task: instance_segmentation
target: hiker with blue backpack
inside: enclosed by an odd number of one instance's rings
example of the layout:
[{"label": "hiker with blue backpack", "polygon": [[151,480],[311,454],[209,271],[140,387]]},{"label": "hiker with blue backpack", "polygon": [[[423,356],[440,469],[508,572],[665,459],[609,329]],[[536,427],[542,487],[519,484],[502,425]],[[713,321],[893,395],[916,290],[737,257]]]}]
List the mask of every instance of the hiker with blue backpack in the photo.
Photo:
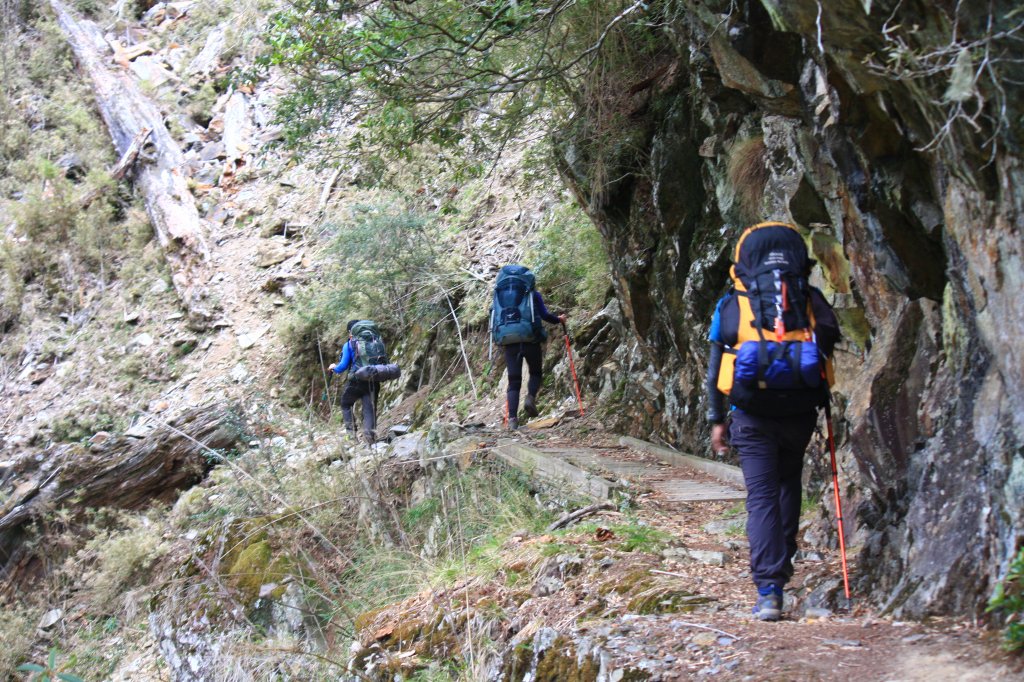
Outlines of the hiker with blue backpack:
[{"label": "hiker with blue backpack", "polygon": [[508,376],[507,399],[508,428],[516,431],[519,427],[518,412],[522,382],[522,364],[524,359],[529,369],[527,392],[523,405],[524,410],[530,417],[539,415],[536,400],[543,379],[542,344],[548,337],[541,321],[565,325],[566,314],[555,315],[548,311],[541,295],[536,289],[534,273],[522,265],[513,264],[502,267],[497,278],[494,291],[490,323],[493,342],[503,347]]},{"label": "hiker with blue backpack", "polygon": [[817,408],[827,406],[832,375],[831,355],[840,337],[837,317],[821,292],[807,283],[814,261],[809,258],[805,241],[795,225],[770,221],[745,229],[736,246],[731,274],[732,288],[717,304],[710,328],[711,349],[707,380],[712,449],[721,456],[731,443],[738,453],[747,491],[747,532],[750,548],[751,576],[758,591],[753,613],[761,621],[778,621],[782,614],[783,588],[792,576],[801,505],[803,457],[817,423]]},{"label": "hiker with blue backpack", "polygon": [[349,371],[348,381],[339,400],[347,432],[355,439],[357,433],[352,406],[361,401],[365,440],[371,445],[376,441],[376,407],[382,381],[398,378],[398,365],[388,364],[386,349],[377,325],[372,320],[350,320],[347,325],[348,337],[338,363],[330,365],[329,369],[336,375]]}]

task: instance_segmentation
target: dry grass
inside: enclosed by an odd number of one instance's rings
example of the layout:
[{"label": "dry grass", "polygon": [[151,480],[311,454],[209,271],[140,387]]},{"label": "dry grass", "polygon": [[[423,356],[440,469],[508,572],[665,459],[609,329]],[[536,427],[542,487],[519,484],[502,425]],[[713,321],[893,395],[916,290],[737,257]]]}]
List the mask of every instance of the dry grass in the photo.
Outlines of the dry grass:
[{"label": "dry grass", "polygon": [[94,611],[117,613],[126,606],[124,600],[130,589],[147,583],[154,564],[168,551],[169,546],[159,533],[162,529],[144,516],[126,517],[128,521],[127,529],[117,532],[101,532],[91,539],[79,555],[83,559],[95,558],[92,568],[83,574],[83,581],[89,590],[91,607]]},{"label": "dry grass", "polygon": [[764,141],[762,136],[757,136],[738,141],[731,146],[727,163],[727,175],[736,197],[735,205],[740,213],[741,222],[746,224],[760,221],[765,189],[769,174]]},{"label": "dry grass", "polygon": [[15,668],[28,653],[34,638],[35,625],[38,621],[41,614],[38,610],[30,608],[7,604],[0,606],[0,668],[0,679],[14,679]]}]

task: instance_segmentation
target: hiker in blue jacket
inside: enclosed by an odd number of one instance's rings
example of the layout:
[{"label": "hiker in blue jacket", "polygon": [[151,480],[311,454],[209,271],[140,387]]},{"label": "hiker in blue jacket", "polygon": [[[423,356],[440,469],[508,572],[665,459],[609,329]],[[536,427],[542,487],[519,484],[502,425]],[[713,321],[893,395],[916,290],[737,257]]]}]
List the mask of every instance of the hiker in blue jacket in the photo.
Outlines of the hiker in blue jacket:
[{"label": "hiker in blue jacket", "polygon": [[[351,374],[340,398],[340,403],[346,430],[355,439],[357,432],[353,410],[355,403],[361,401],[364,433],[368,443],[372,445],[376,438],[376,406],[381,385],[375,381],[364,381],[353,378]],[[349,337],[344,346],[338,363],[330,365],[329,369],[337,375],[354,368],[356,360],[356,340],[353,336],[352,329],[361,320],[351,320],[346,324]]]},{"label": "hiker in blue jacket", "polygon": [[548,336],[540,322],[544,321],[553,324],[565,324],[566,314],[555,315],[548,311],[541,295],[535,288],[534,275],[522,265],[508,265],[501,269],[496,283],[492,313],[492,339],[503,347],[508,377],[507,397],[508,427],[512,431],[519,428],[518,412],[522,382],[522,363],[524,358],[529,369],[527,392],[523,407],[528,416],[537,416],[536,398],[543,380],[542,344]]},{"label": "hiker in blue jacket", "polygon": [[[514,430],[519,428],[518,412],[522,382],[522,362],[525,358],[529,371],[529,377],[527,383],[527,394],[523,402],[523,408],[527,415],[534,417],[539,414],[536,404],[536,399],[543,380],[543,355],[542,342],[547,339],[544,332],[542,340],[516,343],[503,346],[508,376],[507,396],[509,429]],[[532,292],[534,309],[541,320],[553,324],[564,324],[567,318],[565,314],[555,315],[548,311],[540,293],[536,290]]]},{"label": "hiker in blue jacket", "polygon": [[796,226],[768,221],[747,229],[737,244],[732,271],[733,288],[717,303],[709,333],[711,344],[707,383],[712,448],[718,456],[727,452],[730,442],[738,453],[747,491],[746,504],[751,576],[758,590],[753,613],[760,621],[776,621],[782,616],[783,588],[793,575],[801,506],[803,457],[817,423],[817,409],[828,401],[832,351],[840,336],[837,318],[822,293],[806,282],[814,263]]}]

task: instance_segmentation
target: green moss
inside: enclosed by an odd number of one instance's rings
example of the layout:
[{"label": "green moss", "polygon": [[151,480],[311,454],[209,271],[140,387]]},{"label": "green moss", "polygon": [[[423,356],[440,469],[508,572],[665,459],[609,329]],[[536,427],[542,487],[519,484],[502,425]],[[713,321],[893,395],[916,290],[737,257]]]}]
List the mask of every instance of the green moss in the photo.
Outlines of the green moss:
[{"label": "green moss", "polygon": [[848,308],[846,309],[837,309],[836,313],[839,320],[843,336],[859,348],[867,350],[869,341],[871,337],[871,328],[869,323],[862,308]]},{"label": "green moss", "polygon": [[530,668],[533,655],[532,642],[525,642],[518,645],[507,655],[504,670],[506,679],[515,680],[523,679]]},{"label": "green moss", "polygon": [[387,607],[381,607],[381,608],[369,610],[359,614],[355,618],[353,622],[355,631],[357,634],[361,632],[371,625],[374,621]]},{"label": "green moss", "polygon": [[240,552],[237,559],[231,566],[227,575],[231,584],[237,589],[244,603],[251,603],[260,597],[261,586],[268,584],[277,584],[269,596],[274,599],[279,599],[284,595],[285,587],[282,583],[287,574],[288,561],[281,557],[275,557],[269,541],[261,540],[246,547]]},{"label": "green moss", "polygon": [[645,590],[654,583],[654,578],[649,574],[648,569],[642,568],[631,572],[621,577],[617,576],[600,585],[596,591],[598,595],[604,596],[614,592],[621,595],[625,595]]},{"label": "green moss", "polygon": [[688,612],[695,610],[697,606],[711,602],[710,598],[694,594],[685,590],[655,586],[639,594],[629,601],[627,609],[630,613],[643,614],[654,614]]},{"label": "green moss", "polygon": [[574,646],[567,638],[559,636],[549,649],[543,652],[538,663],[534,679],[538,682],[596,682],[599,671],[599,665],[590,655],[578,662]]},{"label": "green moss", "polygon": [[851,290],[851,267],[849,262],[846,258],[842,244],[831,234],[821,231],[817,231],[810,235],[809,249],[821,268],[827,282],[826,293],[833,293],[848,294]]}]

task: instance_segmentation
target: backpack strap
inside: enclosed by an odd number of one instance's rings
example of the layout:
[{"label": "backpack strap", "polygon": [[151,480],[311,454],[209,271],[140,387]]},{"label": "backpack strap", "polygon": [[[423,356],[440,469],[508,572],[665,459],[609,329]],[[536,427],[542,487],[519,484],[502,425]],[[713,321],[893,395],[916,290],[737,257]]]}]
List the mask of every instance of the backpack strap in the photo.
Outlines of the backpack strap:
[{"label": "backpack strap", "polygon": [[767,343],[762,325],[762,304],[759,287],[755,278],[747,295],[751,306],[753,318],[752,322],[758,334],[758,359],[757,380],[759,388],[766,388],[766,371],[771,362],[768,355]]}]

